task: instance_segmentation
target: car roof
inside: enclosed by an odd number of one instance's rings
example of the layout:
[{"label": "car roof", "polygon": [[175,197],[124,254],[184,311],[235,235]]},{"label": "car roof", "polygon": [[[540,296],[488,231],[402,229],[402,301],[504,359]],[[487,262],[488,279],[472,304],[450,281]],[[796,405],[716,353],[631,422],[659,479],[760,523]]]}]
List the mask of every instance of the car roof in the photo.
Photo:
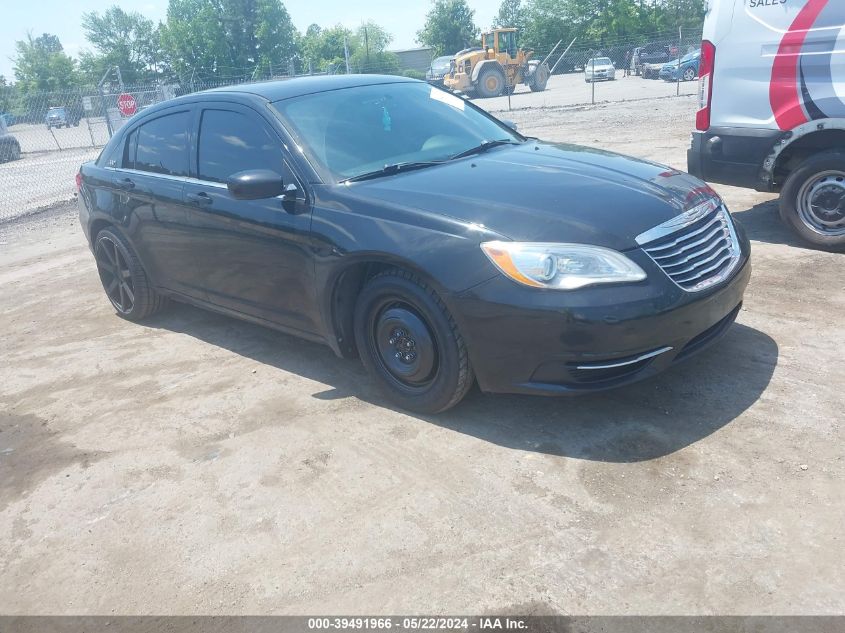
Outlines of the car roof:
[{"label": "car roof", "polygon": [[288,79],[230,86],[217,88],[195,94],[190,96],[206,94],[218,94],[222,93],[255,95],[272,102],[286,99],[302,95],[361,86],[394,83],[408,83],[418,81],[405,77],[382,75],[329,75],[300,77]]}]

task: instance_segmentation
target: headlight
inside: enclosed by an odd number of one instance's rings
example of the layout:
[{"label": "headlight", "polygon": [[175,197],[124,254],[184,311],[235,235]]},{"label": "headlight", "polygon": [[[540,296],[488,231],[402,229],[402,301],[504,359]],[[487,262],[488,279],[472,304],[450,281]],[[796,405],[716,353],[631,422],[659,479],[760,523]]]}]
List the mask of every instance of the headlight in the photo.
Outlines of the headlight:
[{"label": "headlight", "polygon": [[619,252],[603,247],[582,244],[528,243],[495,241],[482,243],[481,248],[490,260],[508,277],[524,285],[541,288],[571,290],[595,284],[637,282],[646,279],[646,273],[635,263]]}]

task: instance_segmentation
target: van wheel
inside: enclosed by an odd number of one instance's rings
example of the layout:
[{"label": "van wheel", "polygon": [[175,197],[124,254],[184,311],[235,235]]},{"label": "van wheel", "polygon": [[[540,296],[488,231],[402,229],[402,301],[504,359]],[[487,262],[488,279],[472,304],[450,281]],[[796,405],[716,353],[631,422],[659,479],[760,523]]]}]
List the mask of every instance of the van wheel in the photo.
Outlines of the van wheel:
[{"label": "van wheel", "polygon": [[503,73],[498,68],[492,67],[488,67],[482,69],[477,80],[476,89],[479,95],[484,98],[489,98],[501,96],[505,86],[505,78]]},{"label": "van wheel", "polygon": [[108,298],[119,315],[131,321],[139,321],[150,316],[161,309],[165,300],[153,288],[137,256],[125,238],[111,229],[104,229],[97,234],[94,245],[94,253],[101,282]]},{"label": "van wheel", "polygon": [[782,190],[780,201],[780,217],[805,240],[821,248],[838,251],[845,251],[845,153],[838,151],[830,151],[813,155],[800,164],[788,177]]},{"label": "van wheel", "polygon": [[438,413],[453,407],[463,399],[474,380],[466,345],[445,305],[433,290],[416,276],[408,272],[395,269],[376,275],[364,287],[357,301],[354,316],[356,344],[364,366],[387,398],[402,408],[421,413]]}]

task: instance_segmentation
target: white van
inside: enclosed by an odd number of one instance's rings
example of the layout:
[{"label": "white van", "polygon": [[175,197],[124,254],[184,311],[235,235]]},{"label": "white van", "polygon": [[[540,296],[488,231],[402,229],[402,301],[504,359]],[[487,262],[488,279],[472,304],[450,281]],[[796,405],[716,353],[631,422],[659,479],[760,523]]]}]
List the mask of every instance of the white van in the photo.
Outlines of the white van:
[{"label": "white van", "polygon": [[706,181],[781,193],[781,217],[801,236],[815,245],[836,250],[845,250],[845,0],[711,0],[704,27],[700,73],[699,110],[688,159],[688,170]]}]

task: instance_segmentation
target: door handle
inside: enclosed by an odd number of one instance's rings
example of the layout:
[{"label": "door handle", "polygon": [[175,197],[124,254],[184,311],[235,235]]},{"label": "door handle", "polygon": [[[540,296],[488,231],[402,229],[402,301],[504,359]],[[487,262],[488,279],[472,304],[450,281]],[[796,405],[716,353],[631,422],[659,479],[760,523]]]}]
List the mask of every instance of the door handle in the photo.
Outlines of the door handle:
[{"label": "door handle", "polygon": [[186,200],[191,203],[198,206],[206,206],[212,204],[213,200],[206,192],[201,192],[196,194],[192,193],[186,194]]},{"label": "door handle", "polygon": [[116,181],[116,186],[120,189],[126,191],[133,190],[135,187],[135,183],[129,178],[125,178]]}]

